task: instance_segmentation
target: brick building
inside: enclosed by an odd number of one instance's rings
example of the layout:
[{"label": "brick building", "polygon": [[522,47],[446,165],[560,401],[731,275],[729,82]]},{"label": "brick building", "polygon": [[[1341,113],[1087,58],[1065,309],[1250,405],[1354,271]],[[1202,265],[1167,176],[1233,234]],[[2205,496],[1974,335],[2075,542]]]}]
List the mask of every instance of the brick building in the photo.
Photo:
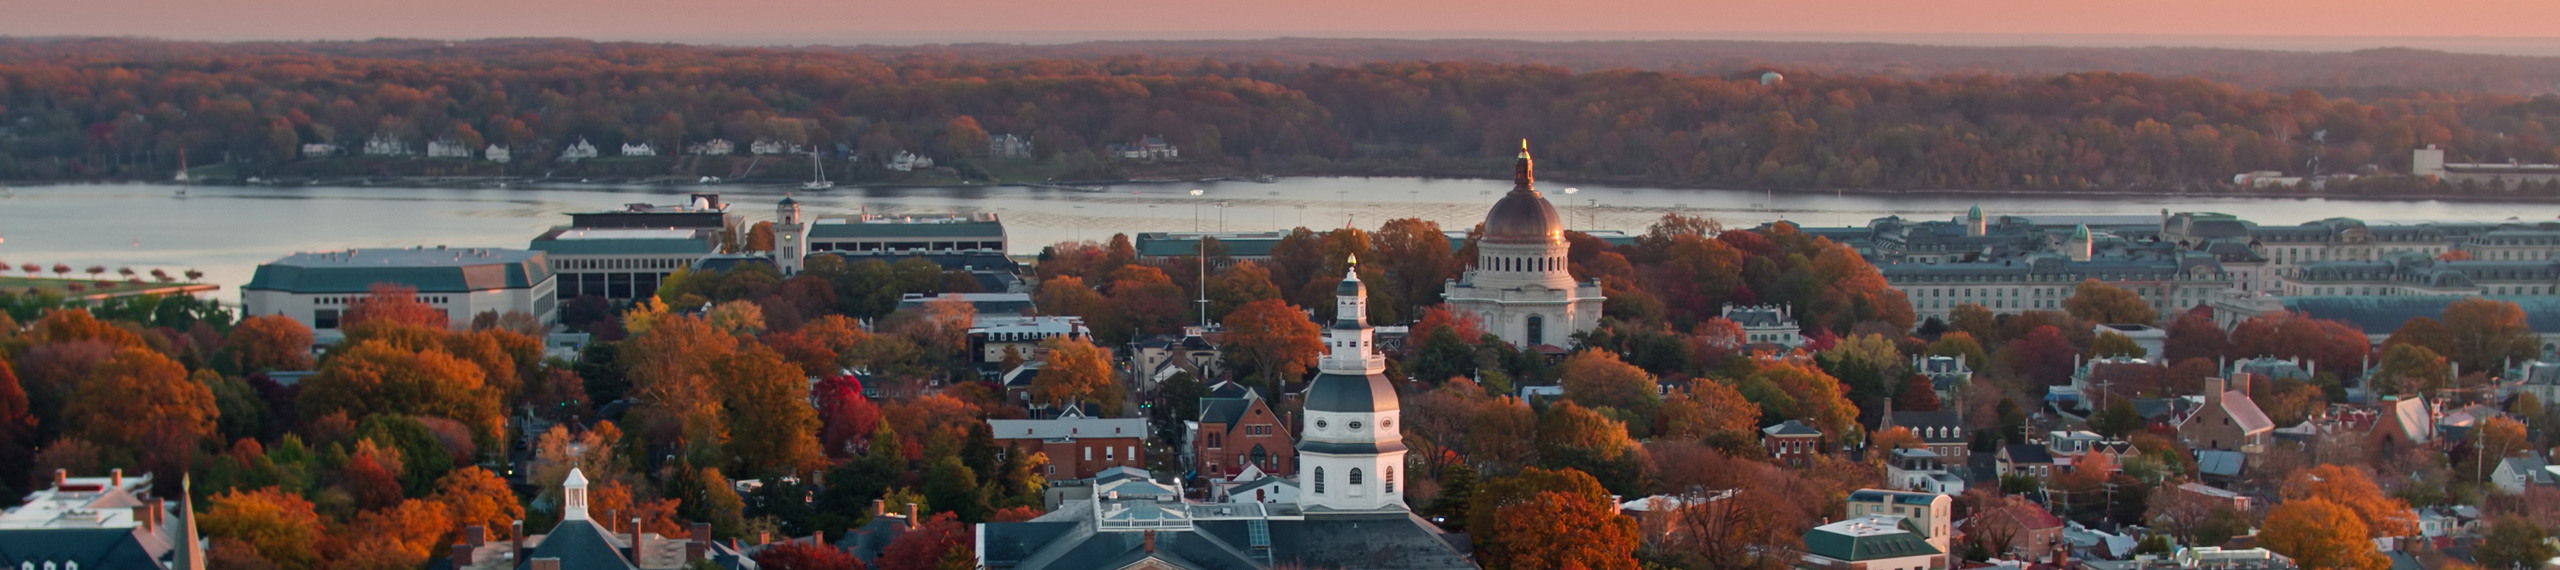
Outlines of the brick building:
[{"label": "brick building", "polygon": [[1244,465],[1256,465],[1265,473],[1295,473],[1297,468],[1294,437],[1285,428],[1285,423],[1256,391],[1229,383],[1222,383],[1209,397],[1201,398],[1199,404],[1200,416],[1187,440],[1192,469],[1203,476],[1221,478],[1241,471]]},{"label": "brick building", "polygon": [[1021,420],[988,420],[992,438],[1000,445],[1019,452],[1041,452],[1047,455],[1047,477],[1052,480],[1088,479],[1103,470],[1115,467],[1145,468],[1143,454],[1148,428],[1144,419],[1109,419],[1084,417],[1070,408],[1067,414],[1055,419]]},{"label": "brick building", "polygon": [[2275,429],[2272,421],[2254,402],[2250,395],[2250,375],[2238,374],[2228,379],[2208,378],[2203,405],[2177,427],[2178,434],[2192,449],[2234,451],[2253,454],[2261,450],[2266,436]]},{"label": "brick building", "polygon": [[1800,468],[1808,463],[1810,457],[1821,453],[1822,432],[1795,420],[1788,420],[1779,424],[1764,428],[1762,441],[1765,451],[1782,464]]}]

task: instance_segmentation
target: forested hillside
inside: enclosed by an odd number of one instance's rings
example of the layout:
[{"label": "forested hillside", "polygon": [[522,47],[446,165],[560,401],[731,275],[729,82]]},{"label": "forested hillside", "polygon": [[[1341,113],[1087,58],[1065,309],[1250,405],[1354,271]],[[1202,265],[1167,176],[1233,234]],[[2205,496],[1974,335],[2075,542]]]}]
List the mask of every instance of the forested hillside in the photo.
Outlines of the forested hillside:
[{"label": "forested hillside", "polygon": [[[2405,170],[2410,147],[2444,144],[2454,161],[2551,161],[2560,97],[2417,91],[2360,99],[2250,89],[2201,79],[2118,73],[1871,73],[1776,66],[1786,79],[1766,86],[1752,73],[1690,73],[1466,61],[1290,62],[1279,58],[1102,56],[1102,46],[1069,46],[1066,57],[1029,59],[959,48],[781,50],[527,40],[463,43],[213,44],[110,40],[0,41],[0,178],[39,179],[152,176],[174,170],[182,148],[197,163],[228,161],[246,175],[291,173],[303,143],[357,145],[378,132],[418,145],[433,138],[516,147],[520,169],[550,164],[548,153],[582,137],[603,148],[643,140],[669,150],[710,138],[769,139],[843,151],[869,165],[902,150],[933,157],[965,177],[987,177],[985,137],[1010,133],[1032,139],[1035,155],[1073,177],[1121,177],[1137,166],[1104,158],[1103,146],[1158,134],[1179,148],[1190,171],[1296,174],[1477,174],[1496,171],[1520,138],[1533,138],[1554,177],[1667,185],[1761,188],[2222,191],[2234,172],[2271,169],[2302,175],[2315,155],[2322,173]],[[2330,193],[2493,192],[2384,179],[2328,189]],[[686,175],[687,161],[664,155],[642,170]]]}]

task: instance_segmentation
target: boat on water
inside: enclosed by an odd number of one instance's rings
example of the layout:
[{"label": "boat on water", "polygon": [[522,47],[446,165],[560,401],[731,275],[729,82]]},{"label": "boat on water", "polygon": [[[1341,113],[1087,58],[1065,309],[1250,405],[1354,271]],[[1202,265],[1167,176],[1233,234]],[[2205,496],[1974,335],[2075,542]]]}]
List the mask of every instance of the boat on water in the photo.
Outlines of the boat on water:
[{"label": "boat on water", "polygon": [[177,171],[174,177],[174,181],[182,184],[175,192],[175,196],[180,197],[186,197],[190,180],[187,168],[187,163],[186,154],[184,149],[180,149],[180,167]]},{"label": "boat on water", "polygon": [[801,185],[801,189],[813,191],[832,189],[835,184],[831,181],[827,180],[825,175],[822,155],[820,151],[812,150],[813,179]]}]

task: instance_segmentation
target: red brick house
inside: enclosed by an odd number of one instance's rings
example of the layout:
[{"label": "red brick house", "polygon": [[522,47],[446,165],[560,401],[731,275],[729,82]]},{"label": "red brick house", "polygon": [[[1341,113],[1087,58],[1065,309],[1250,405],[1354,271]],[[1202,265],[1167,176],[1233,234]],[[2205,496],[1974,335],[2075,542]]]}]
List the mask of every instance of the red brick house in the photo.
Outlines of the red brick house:
[{"label": "red brick house", "polygon": [[1764,429],[1762,442],[1765,450],[1781,464],[1794,467],[1802,467],[1809,463],[1810,457],[1821,453],[1822,432],[1796,420],[1789,420]]},{"label": "red brick house", "polygon": [[1028,420],[988,420],[992,439],[1012,452],[1039,452],[1047,454],[1047,479],[1058,481],[1091,478],[1100,471],[1115,467],[1146,468],[1143,455],[1148,428],[1144,419],[1108,419],[1084,417],[1070,410],[1067,415],[1054,419]]},{"label": "red brick house", "polygon": [[1231,383],[1223,383],[1213,396],[1200,399],[1200,416],[1187,437],[1192,468],[1196,474],[1215,479],[1239,472],[1244,465],[1256,465],[1264,473],[1296,473],[1296,445],[1283,420],[1274,413],[1267,401],[1251,390],[1239,387],[1230,390]]}]

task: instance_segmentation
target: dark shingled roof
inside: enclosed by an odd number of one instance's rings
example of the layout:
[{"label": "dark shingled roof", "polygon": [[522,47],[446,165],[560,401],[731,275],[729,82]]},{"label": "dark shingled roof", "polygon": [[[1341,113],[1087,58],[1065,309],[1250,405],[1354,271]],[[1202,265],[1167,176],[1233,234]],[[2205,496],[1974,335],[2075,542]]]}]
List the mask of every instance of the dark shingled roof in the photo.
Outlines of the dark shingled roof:
[{"label": "dark shingled roof", "polygon": [[836,542],[835,546],[846,551],[865,564],[872,564],[888,544],[904,534],[909,526],[905,516],[901,515],[872,516],[863,526],[852,529]]},{"label": "dark shingled roof", "polygon": [[1243,398],[1200,398],[1201,413],[1199,421],[1204,424],[1215,423],[1233,425],[1243,418],[1250,408],[1250,400]]},{"label": "dark shingled roof", "polygon": [[37,561],[40,568],[50,562],[79,562],[82,567],[107,569],[118,568],[157,568],[162,567],[136,538],[136,530],[131,528],[49,529],[14,529],[0,532],[0,563],[16,569],[21,562]]},{"label": "dark shingled roof", "polygon": [[1301,396],[1304,409],[1310,412],[1361,412],[1399,410],[1399,401],[1394,389],[1383,374],[1360,376],[1326,372],[1316,377]]},{"label": "dark shingled roof", "polygon": [[1822,432],[1796,420],[1789,420],[1763,429],[1764,434],[1772,436],[1806,436],[1821,435]]},{"label": "dark shingled roof", "polygon": [[[1275,520],[1268,523],[1274,566],[1291,564],[1306,568],[1431,570],[1436,569],[1472,569],[1477,567],[1443,539],[1442,531],[1419,517],[1408,513],[1380,513],[1376,514],[1311,516],[1299,521]],[[1249,547],[1248,522],[1239,520],[1198,521],[1196,534],[1210,535],[1227,544]]]},{"label": "dark shingled roof", "polygon": [[532,551],[518,558],[516,566],[519,570],[529,570],[533,559],[554,558],[561,560],[561,568],[583,570],[610,569],[636,570],[601,528],[586,520],[569,520],[560,522]]},{"label": "dark shingled roof", "polygon": [[2047,449],[2041,445],[2027,444],[2011,444],[2004,447],[2009,461],[2014,464],[2048,464],[2053,463],[2053,459]]}]

